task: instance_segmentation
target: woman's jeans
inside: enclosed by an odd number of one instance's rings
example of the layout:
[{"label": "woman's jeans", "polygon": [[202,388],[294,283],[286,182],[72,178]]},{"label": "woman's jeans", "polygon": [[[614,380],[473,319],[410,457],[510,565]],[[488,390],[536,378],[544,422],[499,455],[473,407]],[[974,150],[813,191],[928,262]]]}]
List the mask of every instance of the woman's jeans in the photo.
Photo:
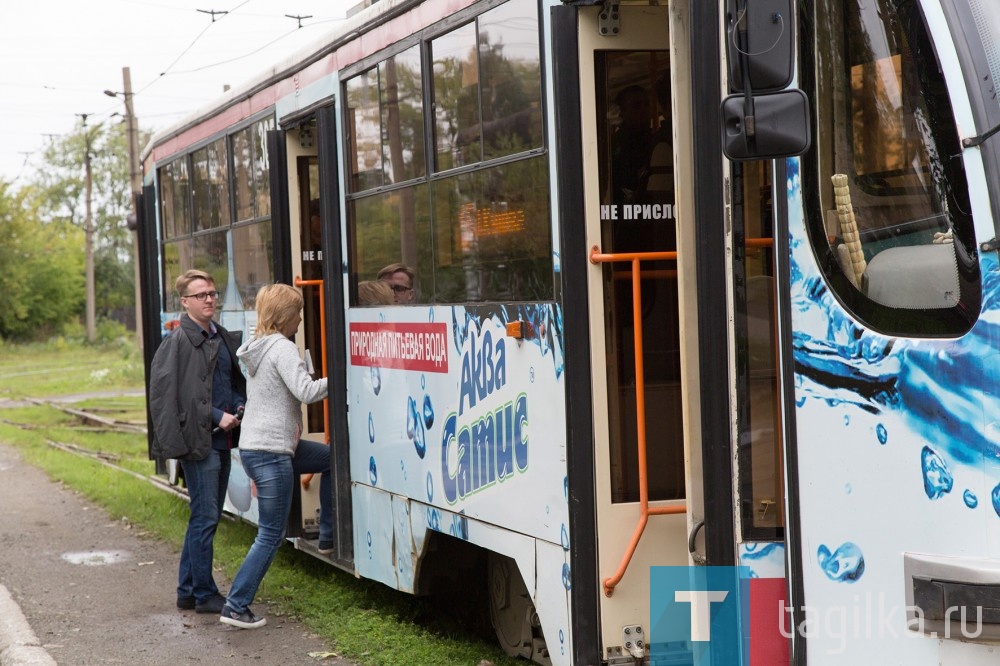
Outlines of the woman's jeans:
[{"label": "woman's jeans", "polygon": [[294,485],[298,475],[308,473],[321,473],[320,494],[320,541],[332,540],[332,522],[330,476],[330,448],[323,444],[301,439],[294,456],[255,450],[240,450],[240,456],[244,470],[255,485],[258,504],[258,533],[233,582],[227,601],[229,608],[239,613],[245,612],[253,600],[263,578],[276,555],[283,540],[291,506]]},{"label": "woman's jeans", "polygon": [[219,592],[213,576],[213,542],[226,495],[231,465],[230,451],[212,449],[205,459],[197,461],[180,460],[190,500],[190,515],[180,560],[177,594],[178,598],[194,596],[197,603],[204,603]]}]

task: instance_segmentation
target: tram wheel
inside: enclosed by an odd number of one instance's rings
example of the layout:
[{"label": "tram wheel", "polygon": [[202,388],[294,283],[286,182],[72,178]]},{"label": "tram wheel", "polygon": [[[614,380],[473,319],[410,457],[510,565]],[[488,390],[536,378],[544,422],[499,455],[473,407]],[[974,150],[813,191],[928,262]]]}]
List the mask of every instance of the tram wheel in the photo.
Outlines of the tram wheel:
[{"label": "tram wheel", "polygon": [[505,556],[490,552],[489,563],[489,572],[490,618],[503,651],[510,656],[527,658],[540,664],[551,664],[539,619],[533,603],[520,573],[514,560]]}]

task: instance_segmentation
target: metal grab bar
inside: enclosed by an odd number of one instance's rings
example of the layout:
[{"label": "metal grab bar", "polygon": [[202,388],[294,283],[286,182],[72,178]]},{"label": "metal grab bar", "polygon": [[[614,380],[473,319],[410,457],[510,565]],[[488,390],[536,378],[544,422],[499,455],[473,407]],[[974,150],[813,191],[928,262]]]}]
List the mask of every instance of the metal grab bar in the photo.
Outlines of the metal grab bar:
[{"label": "metal grab bar", "polygon": [[[319,307],[322,375],[328,378],[326,350],[326,339],[325,298],[323,280],[304,280],[296,276],[293,282],[296,287],[313,286],[319,287]],[[329,446],[330,438],[328,398],[324,398],[323,403],[324,433],[324,443]],[[307,490],[313,477],[312,473],[302,475],[301,482],[303,489]]]},{"label": "metal grab bar", "polygon": [[627,261],[631,262],[636,395],[637,440],[640,504],[640,514],[638,523],[620,564],[614,575],[603,580],[603,589],[606,596],[611,596],[616,586],[622,579],[641,538],[650,515],[664,515],[686,513],[687,509],[686,505],[678,505],[655,507],[649,507],[648,479],[646,446],[645,394],[643,356],[641,290],[640,280],[641,274],[639,262],[653,260],[677,260],[677,251],[619,253],[607,254],[600,252],[599,246],[592,246],[589,260],[594,264]]}]

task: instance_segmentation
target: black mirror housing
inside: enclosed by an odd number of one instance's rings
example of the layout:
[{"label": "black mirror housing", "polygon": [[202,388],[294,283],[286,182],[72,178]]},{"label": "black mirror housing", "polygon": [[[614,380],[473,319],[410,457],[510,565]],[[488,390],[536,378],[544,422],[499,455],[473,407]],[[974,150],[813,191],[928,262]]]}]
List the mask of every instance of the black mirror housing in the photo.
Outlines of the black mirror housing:
[{"label": "black mirror housing", "polygon": [[811,136],[808,100],[804,92],[796,88],[765,95],[755,95],[752,99],[752,130],[748,132],[748,121],[745,113],[746,97],[742,95],[732,95],[724,99],[722,105],[723,127],[723,151],[728,158],[735,161],[742,161],[790,157],[803,154],[811,146]]}]

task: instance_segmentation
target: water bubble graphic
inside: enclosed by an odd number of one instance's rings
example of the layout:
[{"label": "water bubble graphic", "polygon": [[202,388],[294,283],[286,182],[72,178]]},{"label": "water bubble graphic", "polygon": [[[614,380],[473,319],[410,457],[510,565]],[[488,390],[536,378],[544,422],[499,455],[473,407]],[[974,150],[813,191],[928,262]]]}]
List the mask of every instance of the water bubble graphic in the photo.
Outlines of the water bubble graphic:
[{"label": "water bubble graphic", "polygon": [[993,490],[991,496],[993,507],[996,513],[1000,516],[1000,483]]},{"label": "water bubble graphic", "polygon": [[380,392],[381,388],[381,375],[379,367],[375,366],[371,366],[370,371],[371,382],[374,395],[378,396]]},{"label": "water bubble graphic", "polygon": [[370,411],[368,421],[368,426],[370,443],[374,444],[375,440],[375,429],[373,417],[372,413]]},{"label": "water bubble graphic", "polygon": [[570,545],[568,530],[566,524],[562,524],[561,527],[561,535],[560,533],[561,544],[565,550],[569,551]]},{"label": "water bubble graphic", "polygon": [[863,575],[865,566],[863,554],[859,547],[851,542],[846,542],[832,553],[826,545],[821,545],[817,552],[818,563],[825,574],[829,579],[838,582],[854,583]]},{"label": "water bubble graphic", "polygon": [[423,403],[423,418],[425,427],[428,429],[432,428],[435,416],[433,406],[429,395],[425,395]]},{"label": "water bubble graphic", "polygon": [[974,492],[970,489],[966,489],[963,494],[963,500],[967,507],[971,509],[975,509],[978,505],[978,499]]},{"label": "water bubble graphic", "polygon": [[845,414],[844,417],[844,425],[849,427],[850,423],[850,419],[851,421],[850,415]]},{"label": "water bubble graphic", "polygon": [[432,472],[428,471],[426,479],[426,483],[427,499],[429,502],[433,500],[433,479]]},{"label": "water bubble graphic", "polygon": [[886,445],[888,436],[887,431],[884,425],[880,423],[876,427],[876,435],[878,440],[881,445]]},{"label": "water bubble graphic", "polygon": [[426,451],[426,434],[423,417],[418,412],[416,401],[412,396],[408,398],[407,415],[407,434],[409,438],[413,440],[416,452],[419,458],[424,458]]},{"label": "water bubble graphic", "polygon": [[851,484],[850,483],[846,483],[844,487],[845,493],[845,494],[849,495],[852,494],[853,489]]},{"label": "water bubble graphic", "polygon": [[562,570],[562,582],[564,587],[568,592],[571,588],[571,574],[570,565],[567,563],[563,563]]},{"label": "water bubble graphic", "polygon": [[369,465],[369,477],[370,481],[373,486],[377,485],[378,475],[376,462],[374,456],[371,455]]},{"label": "water bubble graphic", "polygon": [[954,482],[945,462],[940,456],[929,447],[925,446],[921,453],[921,459],[923,474],[924,489],[929,499],[935,500],[950,492]]}]

